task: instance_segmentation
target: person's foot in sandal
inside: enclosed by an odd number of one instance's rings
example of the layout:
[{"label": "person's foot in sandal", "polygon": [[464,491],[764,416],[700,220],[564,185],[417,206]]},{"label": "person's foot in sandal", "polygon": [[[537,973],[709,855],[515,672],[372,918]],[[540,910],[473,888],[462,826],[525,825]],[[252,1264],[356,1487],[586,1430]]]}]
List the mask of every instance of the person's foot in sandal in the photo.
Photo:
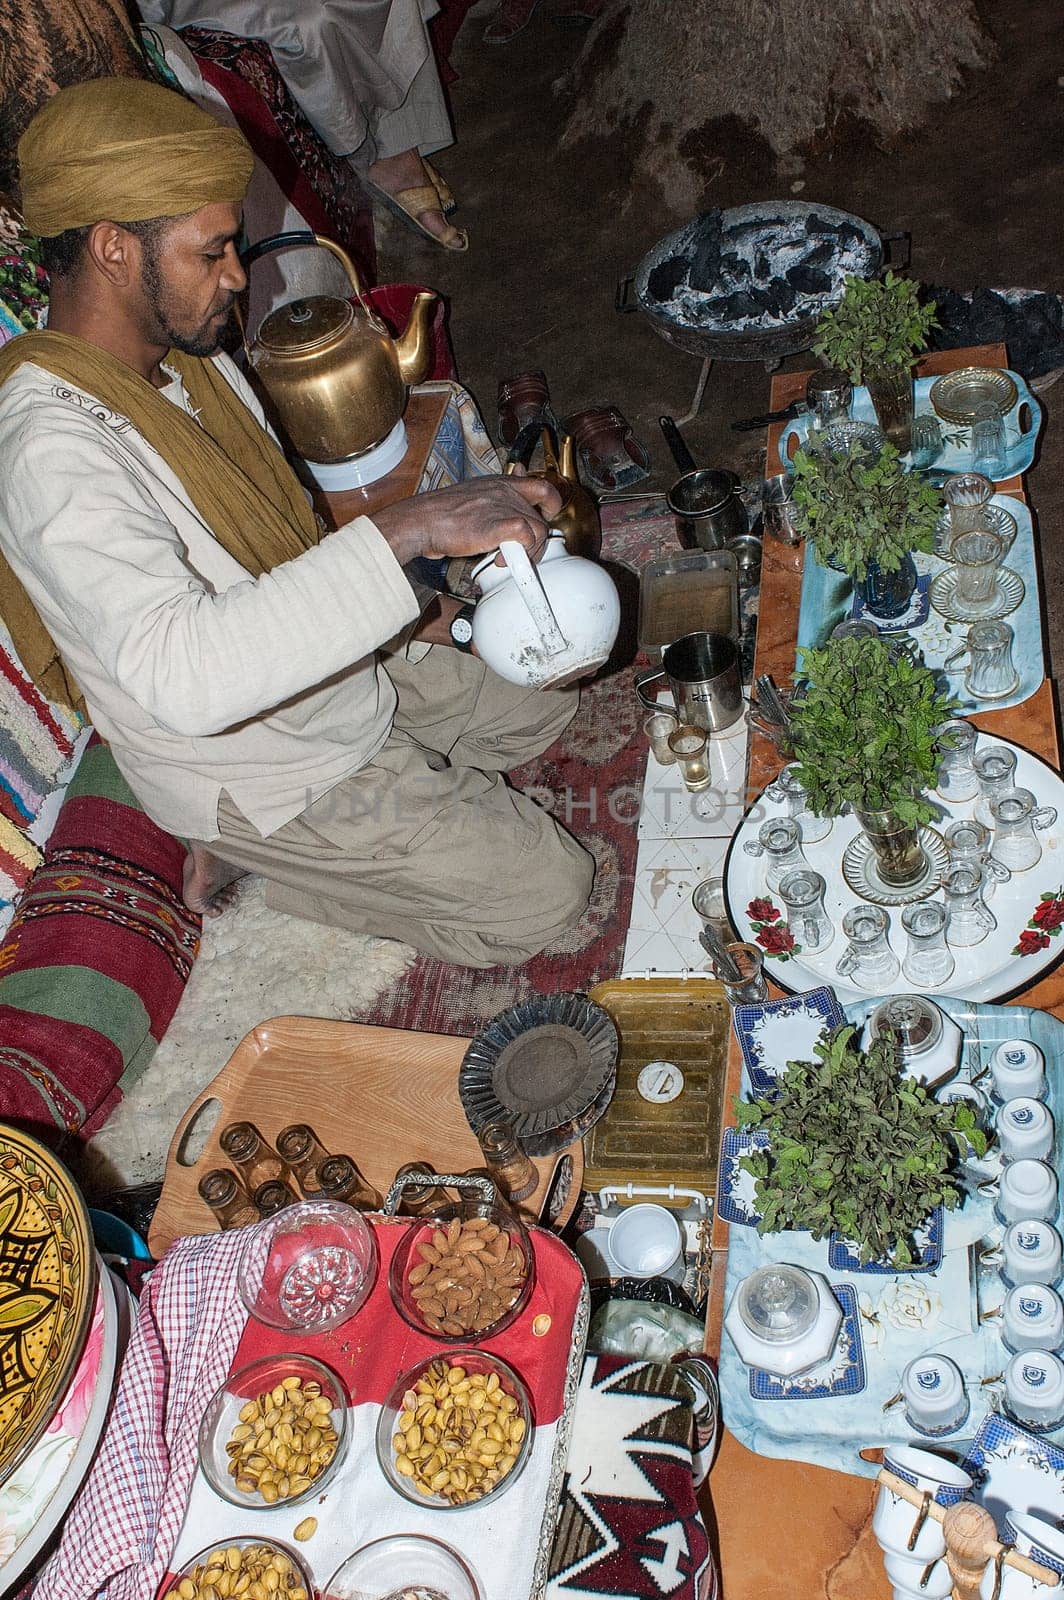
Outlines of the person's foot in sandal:
[{"label": "person's foot in sandal", "polygon": [[412,228],[443,248],[452,251],[465,251],[469,245],[466,231],[452,225],[443,213],[441,198],[427,172],[417,149],[413,148],[395,155],[377,160],[368,168],[367,179],[369,188],[391,210]]}]

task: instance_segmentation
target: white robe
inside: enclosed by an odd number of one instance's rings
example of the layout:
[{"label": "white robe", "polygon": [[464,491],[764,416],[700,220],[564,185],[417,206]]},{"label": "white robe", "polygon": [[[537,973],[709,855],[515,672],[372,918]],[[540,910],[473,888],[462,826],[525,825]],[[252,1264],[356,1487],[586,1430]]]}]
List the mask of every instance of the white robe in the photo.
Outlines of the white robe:
[{"label": "white robe", "polygon": [[350,157],[369,141],[359,165],[415,146],[428,155],[452,142],[449,119],[425,23],[440,10],[436,0],[295,0],[291,5],[279,0],[141,0],[140,11],[147,21],[180,29],[195,25],[267,41],[283,79],[310,122],[335,153]]}]

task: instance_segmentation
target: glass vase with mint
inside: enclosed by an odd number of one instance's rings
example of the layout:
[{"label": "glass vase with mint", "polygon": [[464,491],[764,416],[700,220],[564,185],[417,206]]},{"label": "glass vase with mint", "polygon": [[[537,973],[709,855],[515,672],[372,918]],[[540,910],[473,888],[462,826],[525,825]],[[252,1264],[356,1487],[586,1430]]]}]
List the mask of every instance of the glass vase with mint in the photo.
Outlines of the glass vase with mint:
[{"label": "glass vase with mint", "polygon": [[846,277],[844,296],[837,306],[823,315],[816,329],[812,350],[826,364],[846,372],[853,384],[867,387],[879,423],[890,442],[903,454],[910,450],[913,415],[913,368],[916,357],[926,348],[930,331],[938,325],[934,301],[921,305],[919,283],[888,271],[881,280],[868,280],[855,276]]},{"label": "glass vase with mint", "polygon": [[934,672],[880,638],[843,638],[801,653],[800,672],[805,686],[804,695],[791,706],[790,744],[810,807],[819,814],[838,815],[850,807],[870,842],[879,881],[895,891],[920,883],[928,870],[919,831],[939,814],[927,795],[936,785],[941,757],[936,729],[953,711],[953,700],[941,691]]}]

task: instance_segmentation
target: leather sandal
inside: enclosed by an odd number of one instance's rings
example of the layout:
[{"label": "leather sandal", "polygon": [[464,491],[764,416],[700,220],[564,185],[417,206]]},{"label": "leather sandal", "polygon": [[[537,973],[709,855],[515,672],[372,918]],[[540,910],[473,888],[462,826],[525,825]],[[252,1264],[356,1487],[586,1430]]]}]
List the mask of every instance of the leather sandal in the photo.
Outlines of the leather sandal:
[{"label": "leather sandal", "polygon": [[564,424],[565,430],[572,435],[585,484],[600,493],[608,493],[629,487],[650,476],[650,455],[648,449],[634,434],[630,425],[618,408],[610,405],[586,409],[571,416]]},{"label": "leather sandal", "polygon": [[458,208],[458,203],[449,185],[446,180],[426,157],[422,157],[422,163],[429,180],[436,191],[439,201],[439,208],[445,216],[449,216]]},{"label": "leather sandal", "polygon": [[497,399],[498,413],[497,438],[508,448],[512,446],[520,433],[531,424],[558,426],[552,409],[545,374],[538,369],[500,380]]},{"label": "leather sandal", "polygon": [[488,44],[504,44],[508,42],[526,27],[534,13],[539,0],[501,0],[500,4],[485,28],[481,38]]},{"label": "leather sandal", "polygon": [[419,219],[422,213],[442,210],[440,196],[432,183],[404,188],[392,194],[367,178],[364,182],[372,195],[409,227],[437,246],[452,253],[462,252],[468,250],[468,233],[450,224],[442,235],[434,233],[423,225]]}]

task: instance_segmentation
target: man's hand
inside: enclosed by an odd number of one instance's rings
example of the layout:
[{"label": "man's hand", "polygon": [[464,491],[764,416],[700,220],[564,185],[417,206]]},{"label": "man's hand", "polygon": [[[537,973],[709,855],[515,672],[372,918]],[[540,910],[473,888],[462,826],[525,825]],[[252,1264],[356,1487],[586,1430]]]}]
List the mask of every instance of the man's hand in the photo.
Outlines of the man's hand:
[{"label": "man's hand", "polygon": [[560,492],[543,479],[512,476],[476,478],[438,491],[405,499],[374,513],[373,520],[402,566],[416,557],[442,558],[480,554],[496,548],[502,540],[514,540],[523,545],[535,561],[546,541],[551,519],[562,507]]}]

